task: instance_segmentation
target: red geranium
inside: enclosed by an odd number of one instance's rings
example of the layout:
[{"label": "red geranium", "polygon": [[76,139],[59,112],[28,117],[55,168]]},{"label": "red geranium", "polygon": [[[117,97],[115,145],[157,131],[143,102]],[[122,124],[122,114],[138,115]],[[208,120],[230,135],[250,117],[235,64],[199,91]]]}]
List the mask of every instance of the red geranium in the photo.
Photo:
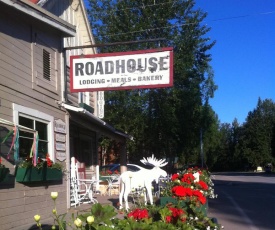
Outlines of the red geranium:
[{"label": "red geranium", "polygon": [[181,181],[186,183],[189,184],[193,183],[195,179],[194,175],[191,173],[188,173],[184,174],[181,180]]},{"label": "red geranium", "polygon": [[201,189],[206,190],[208,190],[208,185],[203,181],[199,181],[198,184],[199,185]]},{"label": "red geranium", "polygon": [[174,223],[174,224],[179,220],[183,222],[187,221],[186,220],[185,213],[182,209],[178,208],[180,209],[173,207],[169,207],[170,212],[171,210],[171,215],[167,216],[166,215],[165,221],[166,219],[166,223]]},{"label": "red geranium", "polygon": [[178,179],[179,175],[180,174],[173,174],[171,178],[172,182],[173,181],[177,179]]},{"label": "red geranium", "polygon": [[197,199],[202,203],[200,204],[205,204],[206,202],[206,197],[202,194],[203,193],[198,190],[194,190],[193,193],[193,195],[197,197]]},{"label": "red geranium", "polygon": [[49,154],[47,154],[46,157],[47,166],[50,167],[51,167],[53,163],[50,159]]},{"label": "red geranium", "polygon": [[131,217],[135,219],[136,220],[140,220],[149,218],[148,210],[146,209],[136,209],[132,211],[127,215],[129,219],[130,217],[131,219]]}]

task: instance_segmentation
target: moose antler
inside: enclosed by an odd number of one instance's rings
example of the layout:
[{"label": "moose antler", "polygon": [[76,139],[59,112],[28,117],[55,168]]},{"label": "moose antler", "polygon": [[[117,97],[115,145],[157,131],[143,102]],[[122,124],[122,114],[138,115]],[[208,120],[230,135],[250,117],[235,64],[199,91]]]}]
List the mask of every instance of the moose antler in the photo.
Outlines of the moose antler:
[{"label": "moose antler", "polygon": [[157,160],[154,156],[153,154],[152,157],[147,157],[147,159],[143,157],[143,158],[144,159],[140,160],[143,164],[148,165],[149,165],[157,167],[162,167],[168,164],[169,163],[164,161],[166,161],[165,159]]}]

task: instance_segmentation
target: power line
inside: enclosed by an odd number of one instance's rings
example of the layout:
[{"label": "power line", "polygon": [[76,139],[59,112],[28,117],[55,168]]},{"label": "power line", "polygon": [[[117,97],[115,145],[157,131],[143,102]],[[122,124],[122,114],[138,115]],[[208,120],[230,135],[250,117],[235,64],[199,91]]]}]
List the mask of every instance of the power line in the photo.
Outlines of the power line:
[{"label": "power line", "polygon": [[[142,30],[135,31],[122,33],[112,34],[100,36],[94,36],[97,37],[111,37],[120,35],[131,34],[145,32],[162,29],[164,29],[176,27],[192,25],[198,23],[196,22],[192,23],[187,23],[177,24],[169,26],[153,28],[150,28]],[[223,21],[236,19],[249,17],[263,15],[274,14],[275,12],[275,11],[271,11],[269,12],[265,12],[256,14],[252,14],[236,16],[229,17],[217,19],[210,20],[212,21],[210,22]]]}]

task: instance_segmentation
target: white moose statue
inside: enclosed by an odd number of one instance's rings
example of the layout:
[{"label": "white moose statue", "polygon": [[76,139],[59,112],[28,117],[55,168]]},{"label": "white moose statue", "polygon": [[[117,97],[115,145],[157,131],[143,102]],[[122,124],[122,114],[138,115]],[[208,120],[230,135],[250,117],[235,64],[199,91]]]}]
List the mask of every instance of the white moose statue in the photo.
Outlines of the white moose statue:
[{"label": "white moose statue", "polygon": [[[165,162],[165,159],[157,160],[152,154],[152,157],[148,157],[147,159],[143,158],[144,159],[140,160],[143,164],[148,165],[155,166],[151,169],[146,169],[142,167],[141,166],[139,171],[135,172],[127,171],[121,174],[120,178],[121,188],[120,194],[119,197],[120,209],[124,208],[123,207],[122,202],[123,195],[124,197],[125,205],[125,209],[128,210],[129,209],[128,198],[129,193],[134,189],[138,189],[138,188],[142,187],[146,188],[148,196],[149,196],[150,203],[153,204],[152,191],[152,182],[155,180],[158,184],[160,176],[161,177],[165,177],[167,176],[167,172],[160,168],[168,164],[168,162]],[[144,196],[145,206],[147,203],[147,196],[146,195]]]}]

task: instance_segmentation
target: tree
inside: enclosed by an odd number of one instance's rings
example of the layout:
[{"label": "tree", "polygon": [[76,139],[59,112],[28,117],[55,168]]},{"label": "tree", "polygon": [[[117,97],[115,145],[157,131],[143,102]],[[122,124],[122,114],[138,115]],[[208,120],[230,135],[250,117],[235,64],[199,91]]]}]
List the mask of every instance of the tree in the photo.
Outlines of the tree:
[{"label": "tree", "polygon": [[[129,41],[136,41],[157,38],[165,38],[165,41],[153,42],[143,42],[138,44],[102,47],[97,51],[102,52],[110,52],[149,49],[169,46],[174,48],[174,88],[106,92],[106,120],[122,130],[134,136],[135,140],[129,144],[129,149],[132,159],[150,155],[154,153],[157,157],[172,157],[179,156],[186,162],[198,161],[200,153],[200,131],[202,127],[206,135],[209,126],[205,126],[205,121],[213,112],[208,104],[209,98],[213,97],[216,86],[213,79],[213,72],[210,65],[211,56],[208,52],[215,43],[206,36],[210,29],[202,23],[207,14],[198,9],[194,9],[195,1],[191,0],[168,1],[164,0],[141,0],[105,1],[89,0],[90,8],[88,12],[93,32],[97,43],[107,43]],[[208,109],[206,114],[202,112],[205,105]]]},{"label": "tree", "polygon": [[244,131],[242,141],[239,147],[243,152],[243,154],[248,163],[253,167],[262,166],[270,162],[274,162],[274,156],[272,150],[272,139],[274,139],[275,114],[275,104],[271,99],[267,99],[263,101],[259,98],[256,109],[250,112],[247,117],[244,126]]}]

